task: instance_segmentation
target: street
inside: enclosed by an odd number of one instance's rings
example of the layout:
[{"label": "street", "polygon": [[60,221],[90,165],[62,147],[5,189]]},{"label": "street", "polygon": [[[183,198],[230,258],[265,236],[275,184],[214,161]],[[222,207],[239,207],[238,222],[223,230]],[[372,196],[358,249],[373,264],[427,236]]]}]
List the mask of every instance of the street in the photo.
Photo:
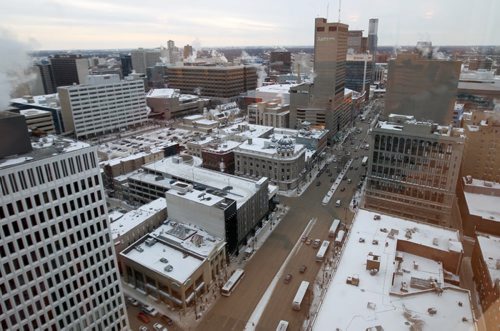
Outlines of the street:
[{"label": "street", "polygon": [[[346,178],[352,179],[352,183],[348,184],[347,179],[343,181],[329,203],[324,207],[321,202],[324,196],[331,186],[330,179],[337,177],[336,162],[328,165],[332,174],[331,178],[325,170],[315,181],[320,181],[320,185],[310,185],[300,198],[280,197],[282,203],[290,207],[289,212],[246,266],[244,278],[230,297],[222,297],[204,317],[196,330],[243,330],[246,325],[256,306],[285,259],[295,245],[304,229],[311,218],[317,219],[309,234],[309,238],[326,240],[328,235],[328,230],[334,218],[340,218],[343,223],[350,224],[353,215],[348,206],[357,185],[366,168],[361,165],[362,156],[367,155],[368,151],[360,149],[356,150],[367,133],[369,122],[356,124],[362,129],[362,134],[351,134],[356,143],[351,144],[349,137],[345,143],[344,152],[351,152],[351,157],[355,158],[352,165],[354,169],[347,171]],[[312,303],[312,290],[308,291],[301,312],[293,311],[291,307],[292,300],[301,281],[306,280],[313,284],[322,263],[315,261],[316,249],[302,243],[285,268],[284,274],[292,273],[292,281],[288,284],[279,281],[259,322],[255,327],[256,330],[270,330],[275,329],[280,319],[284,319],[290,321],[289,330],[300,330],[309,309],[308,304]],[[306,272],[302,274],[298,271],[302,264],[307,266]],[[337,199],[343,200],[340,208],[334,207]],[[341,191],[343,186],[345,190]]]}]

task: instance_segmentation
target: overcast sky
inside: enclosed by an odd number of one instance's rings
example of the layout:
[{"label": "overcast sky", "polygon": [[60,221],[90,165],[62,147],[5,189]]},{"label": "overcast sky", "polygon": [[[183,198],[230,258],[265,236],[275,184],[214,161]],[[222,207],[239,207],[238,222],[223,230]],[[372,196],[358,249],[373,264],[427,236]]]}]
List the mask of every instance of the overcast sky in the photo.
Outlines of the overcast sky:
[{"label": "overcast sky", "polygon": [[[0,29],[6,30],[19,39],[32,45],[33,49],[77,49],[156,47],[165,44],[170,38],[179,46],[195,42],[203,46],[275,46],[312,45],[314,17],[326,17],[329,2],[329,21],[338,21],[338,1],[310,0],[250,0],[246,1],[230,0],[1,0],[0,11]],[[379,18],[379,46],[415,45],[418,40],[432,41],[434,45],[500,45],[500,0],[343,0],[342,5],[341,22],[349,24],[350,29],[364,29],[367,35],[369,18]]]}]

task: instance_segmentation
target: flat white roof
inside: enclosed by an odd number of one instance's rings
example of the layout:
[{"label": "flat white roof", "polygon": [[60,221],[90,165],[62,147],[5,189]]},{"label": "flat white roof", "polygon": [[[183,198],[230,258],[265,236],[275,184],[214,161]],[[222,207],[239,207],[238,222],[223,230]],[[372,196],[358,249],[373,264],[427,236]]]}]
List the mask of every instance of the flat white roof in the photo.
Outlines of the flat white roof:
[{"label": "flat white roof", "polygon": [[197,167],[183,163],[173,163],[174,157],[169,157],[143,166],[143,168],[158,172],[161,172],[171,176],[191,182],[199,183],[207,186],[221,190],[228,186],[232,186],[232,190],[225,190],[227,193],[227,197],[237,201],[237,205],[239,206],[247,201],[258,189],[256,186],[256,181],[251,180],[203,168]]},{"label": "flat white roof", "polygon": [[498,269],[496,265],[500,263],[500,237],[496,236],[479,233],[477,233],[477,239],[483,255],[483,258],[488,268],[493,285],[497,281],[495,280],[500,280],[500,269]]},{"label": "flat white roof", "polygon": [[260,125],[250,124],[246,122],[240,122],[224,128],[219,130],[223,132],[228,135],[236,135],[241,136],[247,138],[259,138],[269,134],[273,132],[274,128],[269,126],[264,126]]},{"label": "flat white roof", "polygon": [[[110,212],[111,223],[110,227],[113,239],[118,239],[122,235],[133,229],[154,215],[162,210],[167,208],[166,199],[164,198],[159,198],[149,203],[142,206],[137,209],[124,214],[120,217],[114,220],[113,219]],[[114,216],[118,216],[116,213]]]},{"label": "flat white roof", "polygon": [[[437,249],[448,250],[461,249],[458,232],[396,218],[381,214],[381,219],[377,221],[373,219],[375,213],[360,209],[353,223],[335,274],[332,279],[319,310],[313,330],[366,330],[380,325],[384,330],[408,330],[412,324],[420,324],[423,330],[475,330],[471,306],[468,292],[446,284],[442,284],[442,270],[439,263],[419,256],[403,253],[402,275],[395,278],[395,286],[392,286],[393,273],[398,265],[394,263],[397,252],[397,240],[408,240]],[[409,294],[403,294],[400,289],[402,281],[408,281],[412,277],[425,281],[431,278],[436,279],[443,291],[440,296],[434,291],[419,291],[408,284]],[[366,268],[366,261],[370,253],[379,256],[380,266],[379,272],[372,276]],[[359,277],[359,286],[346,284],[347,277]],[[388,237],[391,229],[397,230],[392,240]],[[428,308],[435,308],[438,312],[433,315],[428,313]],[[406,234],[407,230],[412,231],[412,239],[407,239]],[[418,271],[413,268],[413,260],[418,264]],[[364,242],[360,242],[360,238],[364,238]],[[377,239],[377,245],[372,241]],[[467,321],[461,321],[465,317]]]},{"label": "flat white roof", "polygon": [[267,85],[260,87],[256,88],[256,91],[260,92],[275,93],[288,94],[290,88],[298,85],[300,84],[273,84],[271,85]]},{"label": "flat white roof", "polygon": [[237,147],[242,143],[240,142],[229,140],[225,140],[227,141],[224,141],[215,145],[208,144],[210,145],[205,146],[205,149],[209,150],[214,151],[222,152],[229,151]]},{"label": "flat white roof", "polygon": [[[121,253],[124,256],[148,269],[152,270],[183,285],[191,276],[204,262],[209,255],[215,250],[221,249],[225,243],[220,239],[212,236],[199,228],[192,225],[171,221],[167,221],[154,231],[129,248]],[[146,244],[146,241],[154,244],[151,245]]]},{"label": "flat white roof", "polygon": [[202,118],[198,120],[193,121],[195,122],[193,123],[204,125],[218,125],[219,123],[218,121],[206,119],[204,118]]},{"label": "flat white roof", "polygon": [[159,97],[172,98],[173,96],[177,96],[181,93],[178,92],[178,90],[166,88],[154,88],[156,89],[152,89],[147,93],[146,97]]},{"label": "flat white roof", "polygon": [[[248,140],[241,144],[238,148],[238,150],[246,151],[250,151],[262,153],[271,156],[277,154],[278,141],[272,143],[271,139],[265,138],[253,138],[251,145]],[[305,149],[305,145],[294,143],[294,147],[293,156],[298,155],[301,151]]]},{"label": "flat white roof", "polygon": [[26,109],[20,110],[20,114],[27,117],[39,115],[52,116],[51,112],[34,108],[28,108],[30,109]]},{"label": "flat white roof", "polygon": [[473,193],[469,192],[464,192],[465,197],[469,212],[472,215],[478,216],[490,220],[500,222],[500,208],[497,207],[500,205],[500,197],[482,194]]}]

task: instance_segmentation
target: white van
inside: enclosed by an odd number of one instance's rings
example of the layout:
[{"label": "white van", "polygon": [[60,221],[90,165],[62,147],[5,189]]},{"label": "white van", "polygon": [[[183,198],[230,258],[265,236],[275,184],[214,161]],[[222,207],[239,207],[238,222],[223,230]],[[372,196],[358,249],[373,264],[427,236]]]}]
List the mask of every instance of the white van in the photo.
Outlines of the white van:
[{"label": "white van", "polygon": [[337,200],[335,205],[336,207],[340,207],[341,205],[341,200]]}]

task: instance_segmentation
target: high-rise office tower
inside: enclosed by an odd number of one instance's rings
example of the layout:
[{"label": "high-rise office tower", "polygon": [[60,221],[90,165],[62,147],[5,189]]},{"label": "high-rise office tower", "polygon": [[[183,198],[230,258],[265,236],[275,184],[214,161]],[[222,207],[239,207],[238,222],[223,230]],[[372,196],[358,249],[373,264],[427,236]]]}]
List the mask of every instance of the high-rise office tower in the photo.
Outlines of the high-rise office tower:
[{"label": "high-rise office tower", "polygon": [[365,207],[387,213],[443,226],[452,226],[452,211],[456,198],[455,191],[461,163],[464,146],[464,138],[460,131],[451,127],[428,123],[418,122],[411,116],[391,115],[388,121],[380,121],[373,130],[368,170],[368,176],[365,200]]},{"label": "high-rise office tower", "polygon": [[40,64],[35,64],[35,67],[39,70],[37,70],[36,74],[39,75],[43,88],[43,94],[51,94],[56,93],[56,88],[54,76],[52,70],[52,65],[49,63],[38,63]]},{"label": "high-rise office tower", "polygon": [[291,58],[291,52],[287,51],[272,51],[270,55],[270,72],[276,72],[280,74],[284,74],[292,72],[291,71],[291,67],[292,63]]},{"label": "high-rise office tower", "polygon": [[460,61],[439,60],[429,59],[416,54],[399,54],[397,58],[389,61],[388,70],[387,90],[385,98],[384,116],[392,114],[400,114],[414,116],[418,120],[428,120],[443,125],[451,124],[455,104],[461,65]]},{"label": "high-rise office tower", "polygon": [[132,66],[132,60],[131,55],[120,54],[120,59],[122,72],[122,76],[125,77],[127,77],[132,71],[133,67]]},{"label": "high-rise office tower", "polygon": [[74,83],[79,84],[85,84],[87,79],[89,66],[88,59],[80,56],[74,55],[62,56],[64,55],[57,55],[49,60],[51,64],[53,76],[56,87],[63,86],[73,85]]},{"label": "high-rise office tower", "polygon": [[377,18],[373,18],[369,20],[368,42],[368,50],[373,57],[373,66],[375,66],[377,54],[378,42],[378,20]]},{"label": "high-rise office tower", "polygon": [[345,86],[346,64],[348,29],[348,25],[340,23],[328,23],[326,19],[322,18],[315,18],[314,65],[314,72],[316,76],[314,80],[314,87],[312,103],[314,108],[320,108],[324,109],[325,115],[325,127],[334,133],[340,130],[344,125],[346,113],[343,111],[344,91]]},{"label": "high-rise office tower", "polygon": [[348,50],[352,50],[353,54],[363,53],[367,50],[363,48],[363,30],[349,30],[348,33]]},{"label": "high-rise office tower", "polygon": [[290,127],[295,128],[299,127],[301,122],[306,121],[315,126],[325,127],[328,131],[331,138],[349,123],[351,116],[350,98],[352,94],[346,93],[345,86],[348,25],[337,23],[328,23],[325,18],[315,18],[314,65],[314,84],[303,84],[290,90]]},{"label": "high-rise office tower", "polygon": [[[127,330],[128,325],[113,243],[110,234],[107,210],[97,156],[97,147],[64,138],[48,136],[32,142],[32,151],[11,151],[15,156],[0,159],[0,271],[1,275],[0,290],[0,330]],[[31,143],[26,130],[24,136],[12,147]],[[0,128],[4,127],[1,118]]]},{"label": "high-rise office tower", "polygon": [[188,44],[184,46],[183,51],[183,58],[186,59],[193,55],[193,47],[190,45]]},{"label": "high-rise office tower", "polygon": [[161,57],[161,53],[159,49],[147,49],[139,48],[131,51],[131,56],[132,66],[136,73],[146,74],[146,68],[151,67],[155,65],[159,62],[161,62],[160,57]]}]

